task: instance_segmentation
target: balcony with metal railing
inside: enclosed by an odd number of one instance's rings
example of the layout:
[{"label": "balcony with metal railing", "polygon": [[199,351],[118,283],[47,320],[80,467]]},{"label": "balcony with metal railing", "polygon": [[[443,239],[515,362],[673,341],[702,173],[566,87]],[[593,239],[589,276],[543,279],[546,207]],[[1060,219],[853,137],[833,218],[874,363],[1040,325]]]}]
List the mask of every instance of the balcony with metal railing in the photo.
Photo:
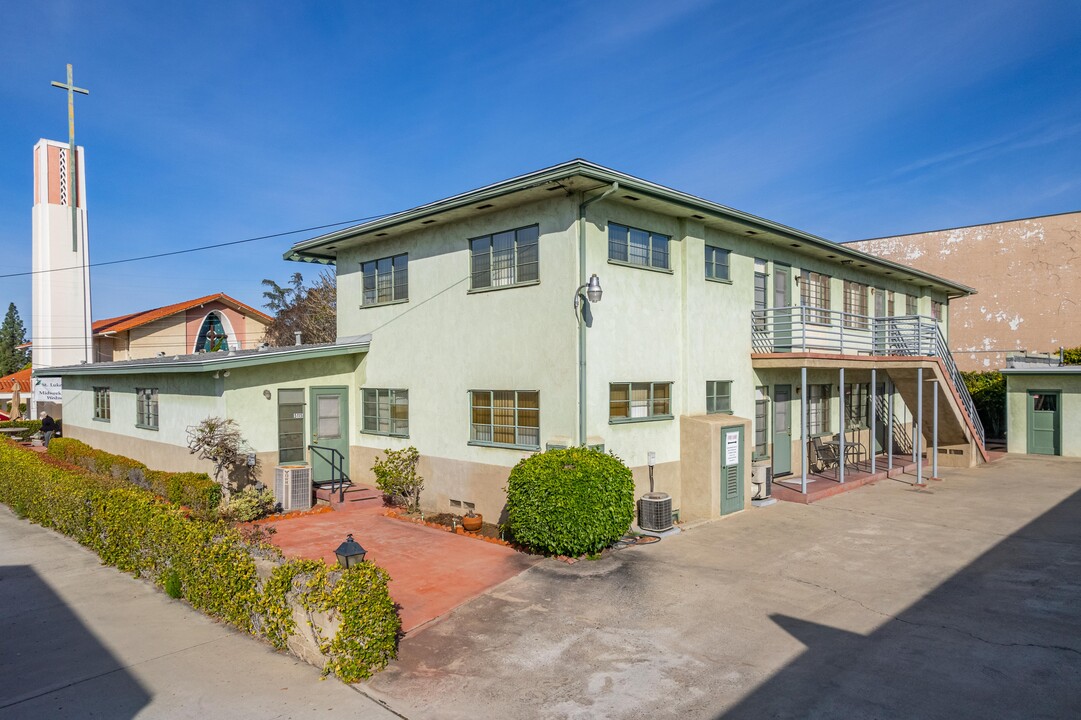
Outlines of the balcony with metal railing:
[{"label": "balcony with metal railing", "polygon": [[794,353],[873,357],[909,357],[934,358],[940,361],[943,373],[955,391],[982,446],[984,439],[984,431],[972,399],[958,370],[936,320],[931,317],[917,315],[880,318],[807,306],[794,306],[752,311],[752,353],[763,355]]}]

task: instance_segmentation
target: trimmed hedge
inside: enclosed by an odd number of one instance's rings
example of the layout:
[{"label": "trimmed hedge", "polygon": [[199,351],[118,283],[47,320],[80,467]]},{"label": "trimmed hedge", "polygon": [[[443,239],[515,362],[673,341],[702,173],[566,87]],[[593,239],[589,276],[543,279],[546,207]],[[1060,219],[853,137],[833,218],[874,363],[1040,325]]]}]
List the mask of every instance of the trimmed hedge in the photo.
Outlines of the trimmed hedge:
[{"label": "trimmed hedge", "polygon": [[28,429],[26,435],[31,435],[38,432],[40,430],[41,422],[40,420],[32,419],[21,419],[17,420],[0,421],[0,427],[8,428],[17,427]]},{"label": "trimmed hedge", "polygon": [[68,463],[82,467],[93,473],[112,476],[148,490],[172,502],[201,511],[213,510],[220,505],[222,494],[221,486],[205,473],[191,472],[172,472],[151,470],[145,465],[133,459],[101,451],[75,439],[65,438],[55,438],[50,443],[47,453]]},{"label": "trimmed hedge", "polygon": [[507,524],[515,540],[533,549],[559,555],[575,556],[599,552],[621,538],[628,530],[634,517],[634,483],[630,469],[616,456],[585,448],[575,447],[536,454],[519,462],[510,473],[507,489]]},{"label": "trimmed hedge", "polygon": [[148,579],[170,592],[184,597],[193,607],[284,648],[292,635],[299,634],[291,604],[298,601],[310,617],[318,611],[338,626],[332,637],[322,637],[318,621],[311,624],[325,661],[324,673],[332,673],[348,683],[367,678],[394,658],[401,623],[387,589],[388,573],[368,561],[343,572],[320,561],[298,560],[277,563],[266,582],[259,578],[256,556],[266,557],[276,550],[247,544],[236,531],[222,523],[187,518],[182,509],[116,477],[92,474],[22,448],[9,440],[0,440],[0,500],[21,516],[66,535],[98,553],[103,563]]}]

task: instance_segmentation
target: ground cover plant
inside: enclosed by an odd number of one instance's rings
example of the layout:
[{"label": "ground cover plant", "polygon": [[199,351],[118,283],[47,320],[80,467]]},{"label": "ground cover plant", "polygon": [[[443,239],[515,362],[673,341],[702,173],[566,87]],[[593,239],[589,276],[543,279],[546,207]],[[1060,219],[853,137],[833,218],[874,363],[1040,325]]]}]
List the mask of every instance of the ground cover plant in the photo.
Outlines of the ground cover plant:
[{"label": "ground cover plant", "polygon": [[575,556],[597,553],[615,543],[627,532],[634,517],[634,484],[630,469],[616,456],[587,448],[576,447],[538,453],[519,462],[509,475],[507,489],[507,525],[514,540],[534,550],[560,555]]},{"label": "ground cover plant", "polygon": [[[395,657],[400,621],[387,588],[388,573],[368,561],[345,571],[318,561],[282,559],[276,548],[249,542],[226,522],[204,520],[111,472],[95,473],[50,454],[39,454],[0,438],[0,501],[24,518],[69,536],[98,554],[102,562],[155,583],[172,597],[182,598],[200,611],[268,641],[283,650],[293,638],[311,632],[325,661],[324,671],[351,683],[371,676]],[[310,626],[297,628],[297,607]]]}]

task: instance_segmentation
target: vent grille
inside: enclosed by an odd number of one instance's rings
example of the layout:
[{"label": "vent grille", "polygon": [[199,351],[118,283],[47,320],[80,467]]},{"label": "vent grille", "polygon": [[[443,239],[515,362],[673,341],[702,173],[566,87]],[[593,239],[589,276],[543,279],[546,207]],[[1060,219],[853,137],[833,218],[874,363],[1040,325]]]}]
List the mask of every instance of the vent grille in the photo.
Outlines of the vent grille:
[{"label": "vent grille", "polygon": [[659,532],[671,529],[673,525],[672,502],[670,495],[662,492],[654,492],[643,495],[638,504],[638,525],[643,530]]},{"label": "vent grille", "polygon": [[276,501],[281,505],[283,511],[302,510],[310,509],[312,504],[311,468],[307,466],[276,466],[275,471],[274,493]]}]

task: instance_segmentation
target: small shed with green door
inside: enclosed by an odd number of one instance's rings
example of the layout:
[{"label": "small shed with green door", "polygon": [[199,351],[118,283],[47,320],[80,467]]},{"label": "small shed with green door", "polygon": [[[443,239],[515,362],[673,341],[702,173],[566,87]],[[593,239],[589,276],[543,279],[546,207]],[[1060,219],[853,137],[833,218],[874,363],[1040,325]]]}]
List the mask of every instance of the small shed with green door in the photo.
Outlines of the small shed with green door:
[{"label": "small shed with green door", "polygon": [[1002,370],[1007,382],[1006,414],[1007,418],[1007,448],[1010,453],[1021,453],[1081,457],[1081,366],[1063,365],[1059,366],[1013,367]]}]

